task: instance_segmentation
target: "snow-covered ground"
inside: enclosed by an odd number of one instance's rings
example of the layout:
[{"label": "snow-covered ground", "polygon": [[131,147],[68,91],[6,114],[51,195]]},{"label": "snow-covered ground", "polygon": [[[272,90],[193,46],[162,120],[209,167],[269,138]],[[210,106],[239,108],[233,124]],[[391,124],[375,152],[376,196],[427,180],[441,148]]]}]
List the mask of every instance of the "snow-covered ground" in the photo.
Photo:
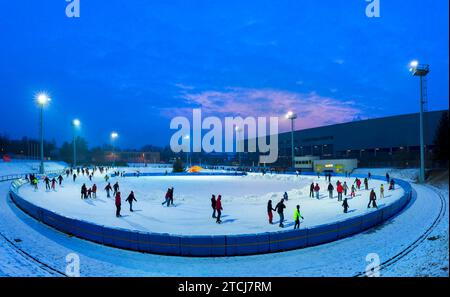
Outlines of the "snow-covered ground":
[{"label": "snow-covered ground", "polygon": [[[12,175],[21,174],[35,173],[39,172],[39,168],[40,162],[32,160],[14,160],[10,162],[5,162],[2,160],[0,160],[0,176]],[[53,171],[62,170],[68,166],[65,162],[49,162],[51,161],[43,163],[46,171]]]},{"label": "snow-covered ground", "polygon": [[365,175],[369,173],[369,171],[372,175],[385,176],[387,172],[393,178],[398,178],[402,179],[406,181],[414,182],[418,181],[419,169],[415,168],[405,169],[383,168],[358,168],[353,171],[353,174],[361,174]]},{"label": "snow-covered ground", "polygon": [[[44,265],[49,266],[63,274],[68,263],[65,258],[70,254],[78,256],[80,260],[80,276],[257,276],[352,276],[364,271],[369,262],[365,258],[370,253],[376,253],[382,262],[397,260],[388,266],[383,266],[380,276],[449,276],[448,269],[448,234],[449,230],[448,207],[448,172],[447,177],[442,183],[433,186],[412,184],[413,188],[417,194],[409,205],[399,214],[382,225],[351,237],[320,246],[273,254],[226,258],[190,258],[145,254],[107,247],[72,237],[57,231],[31,218],[18,209],[8,197],[9,182],[0,182],[0,271],[0,276],[57,276],[59,272],[51,271]],[[424,234],[441,214],[441,207],[439,195],[443,196],[445,213],[427,237],[423,238]],[[405,255],[405,251],[412,243],[416,243],[413,250]],[[27,252],[25,256],[21,251]]]},{"label": "snow-covered ground", "polygon": [[[381,183],[385,185],[385,198],[377,200],[379,207],[391,204],[402,196],[404,192],[399,186],[393,191],[388,191],[384,181],[369,180],[369,189],[357,191],[356,197],[351,200],[348,192],[350,208],[347,214],[343,213],[342,202],[337,202],[337,193],[330,199],[326,190],[328,184],[324,178],[283,175],[271,175],[251,174],[247,176],[167,176],[114,178],[110,180],[111,184],[118,181],[122,195],[122,218],[115,218],[115,204],[113,198],[107,198],[104,188],[107,182],[98,174],[91,183],[86,176],[80,176],[75,183],[70,178],[54,191],[46,191],[42,181],[37,192],[29,185],[24,186],[18,191],[21,196],[34,204],[68,217],[90,221],[100,225],[152,232],[190,235],[221,234],[244,234],[279,230],[278,224],[270,225],[267,218],[267,202],[272,199],[274,209],[286,190],[290,199],[286,203],[285,216],[287,220],[285,227],[293,226],[293,214],[297,204],[301,205],[301,213],[305,219],[300,227],[305,228],[346,219],[373,211],[367,208],[370,190],[374,188],[378,196]],[[218,224],[211,218],[212,214],[210,199],[212,194],[222,195],[223,215],[222,224]],[[84,182],[89,188],[95,183],[100,189],[96,199],[80,199],[80,188]],[[174,187],[174,207],[162,206],[166,190],[170,187]],[[309,189],[312,182],[318,182],[321,188],[319,200],[309,197]],[[128,203],[124,201],[132,189],[138,201],[134,206],[134,212],[129,211]],[[350,187],[355,178],[338,178],[342,182],[346,181]],[[274,222],[278,222],[278,216],[274,212]],[[333,178],[332,182],[336,188],[337,178]]]}]

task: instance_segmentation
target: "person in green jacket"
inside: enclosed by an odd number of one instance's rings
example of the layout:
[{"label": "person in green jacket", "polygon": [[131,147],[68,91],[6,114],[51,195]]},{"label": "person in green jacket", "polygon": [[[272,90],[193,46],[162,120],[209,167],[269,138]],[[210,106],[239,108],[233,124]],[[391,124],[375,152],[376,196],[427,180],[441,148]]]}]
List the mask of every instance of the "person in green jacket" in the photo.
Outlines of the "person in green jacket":
[{"label": "person in green jacket", "polygon": [[299,229],[300,225],[300,218],[303,219],[304,219],[301,214],[300,211],[300,206],[298,205],[297,204],[296,209],[294,212],[294,218],[295,224],[294,229]]}]

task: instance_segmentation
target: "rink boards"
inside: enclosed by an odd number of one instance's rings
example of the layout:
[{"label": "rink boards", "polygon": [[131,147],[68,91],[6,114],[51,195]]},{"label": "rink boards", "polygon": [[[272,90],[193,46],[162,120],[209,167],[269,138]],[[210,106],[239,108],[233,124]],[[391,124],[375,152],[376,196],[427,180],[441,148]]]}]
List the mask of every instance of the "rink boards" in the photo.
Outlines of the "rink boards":
[{"label": "rink boards", "polygon": [[[409,183],[399,179],[395,179],[397,187],[403,187],[404,195],[393,203],[368,213],[345,220],[303,229],[240,235],[185,236],[160,233],[149,233],[109,227],[94,224],[86,221],[65,217],[43,208],[37,206],[20,197],[17,190],[24,184],[20,180],[12,183],[10,191],[11,199],[19,208],[37,220],[62,232],[83,239],[108,246],[140,252],[167,255],[205,257],[217,257],[262,254],[298,249],[330,242],[354,235],[378,225],[389,219],[401,211],[410,201],[412,197],[412,189]],[[371,177],[375,179],[385,179],[381,177]]]}]

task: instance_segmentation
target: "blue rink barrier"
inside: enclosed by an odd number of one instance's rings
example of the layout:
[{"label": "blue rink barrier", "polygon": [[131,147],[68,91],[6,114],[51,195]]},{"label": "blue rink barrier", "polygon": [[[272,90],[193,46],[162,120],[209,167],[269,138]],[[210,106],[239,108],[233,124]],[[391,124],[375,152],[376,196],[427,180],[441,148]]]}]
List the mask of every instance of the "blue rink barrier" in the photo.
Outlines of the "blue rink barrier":
[{"label": "blue rink barrier", "polygon": [[[391,218],[403,210],[412,198],[412,186],[407,182],[395,178],[396,186],[404,189],[404,195],[392,204],[385,206],[380,205],[380,209],[371,209],[359,216],[340,221],[305,229],[238,235],[212,235],[186,236],[158,233],[152,233],[107,227],[81,220],[66,217],[35,205],[22,198],[18,193],[24,182],[13,182],[10,189],[10,196],[13,202],[23,211],[37,220],[62,232],[97,243],[117,248],[148,253],[193,257],[216,257],[249,255],[279,252],[323,244],[354,235],[378,225]],[[235,175],[235,173],[229,174],[182,174],[175,175]],[[386,180],[383,176],[373,176],[372,179]],[[365,177],[364,175],[358,176],[352,174],[352,177]],[[390,192],[386,189],[385,195]]]}]

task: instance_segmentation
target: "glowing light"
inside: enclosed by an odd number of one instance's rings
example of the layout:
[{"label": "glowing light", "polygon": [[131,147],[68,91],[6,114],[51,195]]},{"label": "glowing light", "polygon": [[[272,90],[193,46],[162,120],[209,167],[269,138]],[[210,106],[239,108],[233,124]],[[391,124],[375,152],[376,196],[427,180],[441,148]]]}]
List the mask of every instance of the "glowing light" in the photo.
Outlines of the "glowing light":
[{"label": "glowing light", "polygon": [[111,138],[114,140],[115,139],[119,136],[117,132],[112,132],[111,134]]},{"label": "glowing light", "polygon": [[49,96],[45,93],[39,93],[36,97],[38,104],[43,106],[43,105],[47,104],[50,100]]},{"label": "glowing light", "polygon": [[73,125],[76,127],[78,127],[82,124],[81,123],[79,119],[75,119],[73,121]]},{"label": "glowing light", "polygon": [[419,63],[417,60],[414,60],[410,62],[410,67],[413,69],[418,67]]}]

